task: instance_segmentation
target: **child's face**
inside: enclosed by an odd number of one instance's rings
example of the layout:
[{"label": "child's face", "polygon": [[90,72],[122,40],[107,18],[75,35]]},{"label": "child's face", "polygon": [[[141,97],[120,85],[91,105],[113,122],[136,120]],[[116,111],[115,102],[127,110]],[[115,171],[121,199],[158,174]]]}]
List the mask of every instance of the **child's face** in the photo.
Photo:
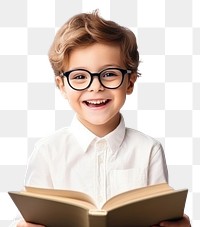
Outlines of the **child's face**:
[{"label": "child's face", "polygon": [[[66,78],[64,76],[64,85],[61,77],[56,77],[56,81],[62,93],[66,99],[68,99],[69,103],[74,111],[76,112],[79,120],[88,128],[94,133],[99,136],[104,136],[115,128],[119,124],[119,120],[120,116],[119,112],[125,101],[127,94],[131,94],[133,90],[133,87],[136,77],[135,75],[131,74],[130,77],[126,74],[124,77],[124,81],[120,87],[116,89],[108,89],[103,87],[99,82],[98,77],[94,77],[92,84],[87,89],[80,91],[75,90],[69,86]],[[72,51],[69,57],[69,61],[64,71],[67,71],[75,69],[85,69],[93,73],[98,72],[111,67],[126,69],[121,58],[120,47],[115,45],[111,45],[99,44],[97,43],[87,47],[78,48]]]}]

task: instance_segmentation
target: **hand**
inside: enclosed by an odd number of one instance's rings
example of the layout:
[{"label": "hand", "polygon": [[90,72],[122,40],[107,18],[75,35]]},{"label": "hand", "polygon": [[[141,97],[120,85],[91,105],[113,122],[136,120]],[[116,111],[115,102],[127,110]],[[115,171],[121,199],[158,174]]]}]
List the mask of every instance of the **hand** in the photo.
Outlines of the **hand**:
[{"label": "hand", "polygon": [[191,227],[190,221],[188,216],[184,214],[183,218],[177,221],[164,221],[160,222],[159,226],[168,227]]},{"label": "hand", "polygon": [[34,224],[28,223],[23,220],[21,221],[17,224],[17,227],[44,227],[46,226]]}]

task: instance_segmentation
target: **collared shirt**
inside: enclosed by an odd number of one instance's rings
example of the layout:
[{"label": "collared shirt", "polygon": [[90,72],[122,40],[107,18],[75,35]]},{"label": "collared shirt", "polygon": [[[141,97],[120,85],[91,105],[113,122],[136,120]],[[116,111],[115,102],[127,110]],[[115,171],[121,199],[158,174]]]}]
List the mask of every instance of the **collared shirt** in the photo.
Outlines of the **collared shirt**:
[{"label": "collared shirt", "polygon": [[158,183],[167,182],[168,178],[166,163],[163,149],[160,143],[154,139],[134,129],[126,128],[123,117],[121,117],[120,123],[116,129],[104,137],[100,138],[95,135],[81,124],[75,116],[70,127],[66,127],[59,130],[49,137],[42,139],[37,143],[31,156],[29,162],[26,176],[25,185],[29,186],[50,188],[74,190],[83,192],[89,194],[96,202],[99,207],[111,197],[122,192],[141,187]]}]

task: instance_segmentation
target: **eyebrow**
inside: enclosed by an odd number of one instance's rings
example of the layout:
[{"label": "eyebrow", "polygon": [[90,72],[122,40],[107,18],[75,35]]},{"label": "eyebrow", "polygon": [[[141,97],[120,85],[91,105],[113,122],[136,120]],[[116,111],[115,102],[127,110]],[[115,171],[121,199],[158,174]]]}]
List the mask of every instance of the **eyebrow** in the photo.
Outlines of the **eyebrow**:
[{"label": "eyebrow", "polygon": [[[116,64],[107,64],[102,66],[101,66],[99,70],[96,72],[99,72],[107,68],[124,68],[120,65]],[[82,66],[78,66],[78,67],[71,68],[66,71],[68,71],[80,69],[82,69],[90,71],[87,67]]]}]

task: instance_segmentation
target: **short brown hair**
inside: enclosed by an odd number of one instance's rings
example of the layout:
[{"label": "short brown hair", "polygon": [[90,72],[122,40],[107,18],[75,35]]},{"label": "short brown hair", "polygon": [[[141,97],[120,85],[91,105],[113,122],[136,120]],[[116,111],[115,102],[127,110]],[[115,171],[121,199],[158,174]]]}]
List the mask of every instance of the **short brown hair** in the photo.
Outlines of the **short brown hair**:
[{"label": "short brown hair", "polygon": [[115,43],[120,46],[122,54],[122,58],[126,67],[134,73],[139,75],[138,71],[139,59],[139,54],[137,46],[136,38],[133,32],[129,29],[119,25],[112,21],[106,20],[100,17],[97,10],[92,13],[83,13],[76,15],[66,22],[58,31],[53,42],[51,47],[49,51],[49,59],[55,74],[57,77],[62,72],[64,64],[66,64],[68,58],[71,51],[76,48],[82,46],[87,46],[94,43],[105,43],[103,44]]}]

